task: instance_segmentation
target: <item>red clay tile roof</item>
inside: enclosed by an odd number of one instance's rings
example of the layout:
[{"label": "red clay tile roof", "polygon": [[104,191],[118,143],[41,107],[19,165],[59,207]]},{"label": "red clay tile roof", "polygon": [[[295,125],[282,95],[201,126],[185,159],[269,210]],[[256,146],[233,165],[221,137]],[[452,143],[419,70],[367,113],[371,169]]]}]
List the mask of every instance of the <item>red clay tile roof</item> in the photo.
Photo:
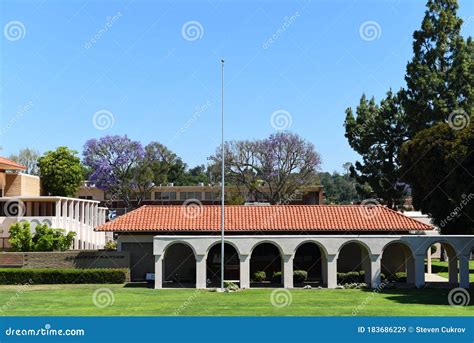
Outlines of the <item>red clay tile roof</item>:
[{"label": "red clay tile roof", "polygon": [[3,157],[0,157],[0,170],[26,170],[27,168],[26,166],[19,164],[13,161]]},{"label": "red clay tile roof", "polygon": [[[226,223],[225,227],[226,231],[238,232],[275,231],[394,231],[431,230],[432,227],[382,206],[338,205],[274,205],[272,206],[226,206]],[[160,206],[146,205],[119,217],[98,227],[97,231],[134,232],[159,232],[174,231],[191,232],[195,231],[208,232],[219,232],[221,220],[221,206]]]}]

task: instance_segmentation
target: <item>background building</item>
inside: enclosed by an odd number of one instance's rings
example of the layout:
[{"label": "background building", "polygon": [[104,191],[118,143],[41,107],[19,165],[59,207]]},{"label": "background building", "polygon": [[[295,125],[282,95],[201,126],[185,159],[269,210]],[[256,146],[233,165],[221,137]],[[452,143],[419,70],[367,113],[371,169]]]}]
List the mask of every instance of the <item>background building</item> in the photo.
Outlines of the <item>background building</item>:
[{"label": "background building", "polygon": [[0,250],[6,250],[10,249],[9,238],[9,227],[18,222],[30,222],[32,231],[39,224],[46,224],[50,227],[64,229],[66,233],[72,231],[76,233],[75,239],[72,248],[78,250],[103,248],[105,243],[112,238],[111,234],[107,235],[101,232],[95,232],[94,228],[106,222],[106,208],[99,207],[99,201],[83,199],[52,196],[41,196],[40,178],[36,176],[20,173],[27,168],[0,156]]}]

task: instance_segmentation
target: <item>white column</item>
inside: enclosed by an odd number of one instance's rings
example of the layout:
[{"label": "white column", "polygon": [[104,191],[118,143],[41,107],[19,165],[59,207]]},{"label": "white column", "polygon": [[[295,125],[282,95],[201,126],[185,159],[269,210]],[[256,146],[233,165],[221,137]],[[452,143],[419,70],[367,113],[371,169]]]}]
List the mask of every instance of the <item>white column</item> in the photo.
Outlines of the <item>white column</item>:
[{"label": "white column", "polygon": [[328,255],[327,258],[327,288],[336,288],[337,284],[337,260],[336,255]]},{"label": "white column", "polygon": [[428,274],[432,274],[432,261],[431,246],[430,246],[427,251],[427,272]]},{"label": "white column", "polygon": [[373,288],[377,288],[380,286],[381,280],[381,259],[382,255],[381,254],[379,255],[372,255],[371,260],[370,272],[371,276],[371,282],[370,287]]},{"label": "white column", "polygon": [[196,255],[196,288],[201,289],[205,289],[207,284],[206,279],[206,271],[207,267],[205,255]]},{"label": "white column", "polygon": [[462,254],[458,255],[459,263],[459,286],[463,288],[469,289],[470,285],[469,274],[469,254]]},{"label": "white column", "polygon": [[163,285],[162,286],[163,272],[163,262],[162,255],[155,255],[155,281],[154,288],[157,289],[161,289]]},{"label": "white column", "polygon": [[283,284],[284,288],[293,288],[293,255],[284,255],[283,258],[283,274],[282,272]]},{"label": "white column", "polygon": [[425,283],[425,254],[419,254],[421,255],[416,255],[414,256],[415,260],[415,287],[420,288],[424,287]]},{"label": "white column", "polygon": [[328,278],[327,259],[324,253],[323,253],[321,257],[321,270],[322,284],[327,286]]},{"label": "white column", "polygon": [[410,255],[407,259],[406,263],[407,283],[410,284],[415,284],[415,261],[414,257],[410,254]]},{"label": "white column", "polygon": [[240,255],[240,287],[241,289],[250,288],[250,255]]},{"label": "white column", "polygon": [[55,217],[58,218],[61,216],[61,201],[59,200],[57,200],[55,204]]},{"label": "white column", "polygon": [[452,284],[457,284],[458,282],[458,256],[457,256],[453,254],[448,254],[448,273],[449,283]]}]

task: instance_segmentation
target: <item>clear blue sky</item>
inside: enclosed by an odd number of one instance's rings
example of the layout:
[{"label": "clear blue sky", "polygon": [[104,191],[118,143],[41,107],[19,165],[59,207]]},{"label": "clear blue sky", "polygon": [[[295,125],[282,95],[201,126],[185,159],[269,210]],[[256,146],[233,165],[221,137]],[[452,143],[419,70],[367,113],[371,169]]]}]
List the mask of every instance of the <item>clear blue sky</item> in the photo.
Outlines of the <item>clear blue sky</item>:
[{"label": "clear blue sky", "polygon": [[[226,139],[262,138],[277,130],[270,123],[272,113],[282,109],[291,115],[291,130],[314,143],[323,160],[323,171],[341,170],[342,163],[358,159],[344,137],[344,109],[357,104],[362,92],[380,99],[390,87],[397,89],[405,84],[403,78],[406,63],[411,57],[412,32],[419,28],[425,9],[425,1],[403,0],[381,1],[232,1],[65,1],[53,0],[33,1],[3,0],[0,5],[1,43],[0,143],[4,157],[26,146],[43,151],[66,145],[80,151],[87,139],[108,134],[125,134],[144,143],[154,140],[167,145],[191,166],[204,163],[220,142],[220,58],[226,59]],[[466,22],[462,32],[472,34],[474,27],[474,1],[461,1],[459,14]],[[111,111],[114,121],[113,126],[99,131],[93,124],[93,115],[100,110]],[[202,27],[199,36],[182,35],[183,24],[196,20]],[[374,37],[360,33],[361,24],[374,20],[380,28]],[[275,34],[274,42],[267,42]]]}]

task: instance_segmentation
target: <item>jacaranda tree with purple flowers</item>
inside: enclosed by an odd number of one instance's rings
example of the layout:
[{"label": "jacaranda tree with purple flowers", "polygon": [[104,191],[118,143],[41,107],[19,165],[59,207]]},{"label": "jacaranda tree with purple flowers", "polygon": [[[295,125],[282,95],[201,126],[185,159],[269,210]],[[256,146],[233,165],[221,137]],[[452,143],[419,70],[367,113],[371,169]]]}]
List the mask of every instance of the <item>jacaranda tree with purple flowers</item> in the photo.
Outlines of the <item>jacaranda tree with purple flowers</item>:
[{"label": "jacaranda tree with purple flowers", "polygon": [[113,135],[115,136],[106,136],[99,139],[91,139],[86,142],[83,153],[83,162],[90,170],[89,181],[93,182],[99,189],[103,190],[114,199],[121,200],[127,208],[131,208],[135,204],[131,201],[136,199],[138,207],[145,194],[153,187],[153,174],[148,166],[148,162],[145,158],[145,151],[140,142],[132,140],[126,136]]}]

